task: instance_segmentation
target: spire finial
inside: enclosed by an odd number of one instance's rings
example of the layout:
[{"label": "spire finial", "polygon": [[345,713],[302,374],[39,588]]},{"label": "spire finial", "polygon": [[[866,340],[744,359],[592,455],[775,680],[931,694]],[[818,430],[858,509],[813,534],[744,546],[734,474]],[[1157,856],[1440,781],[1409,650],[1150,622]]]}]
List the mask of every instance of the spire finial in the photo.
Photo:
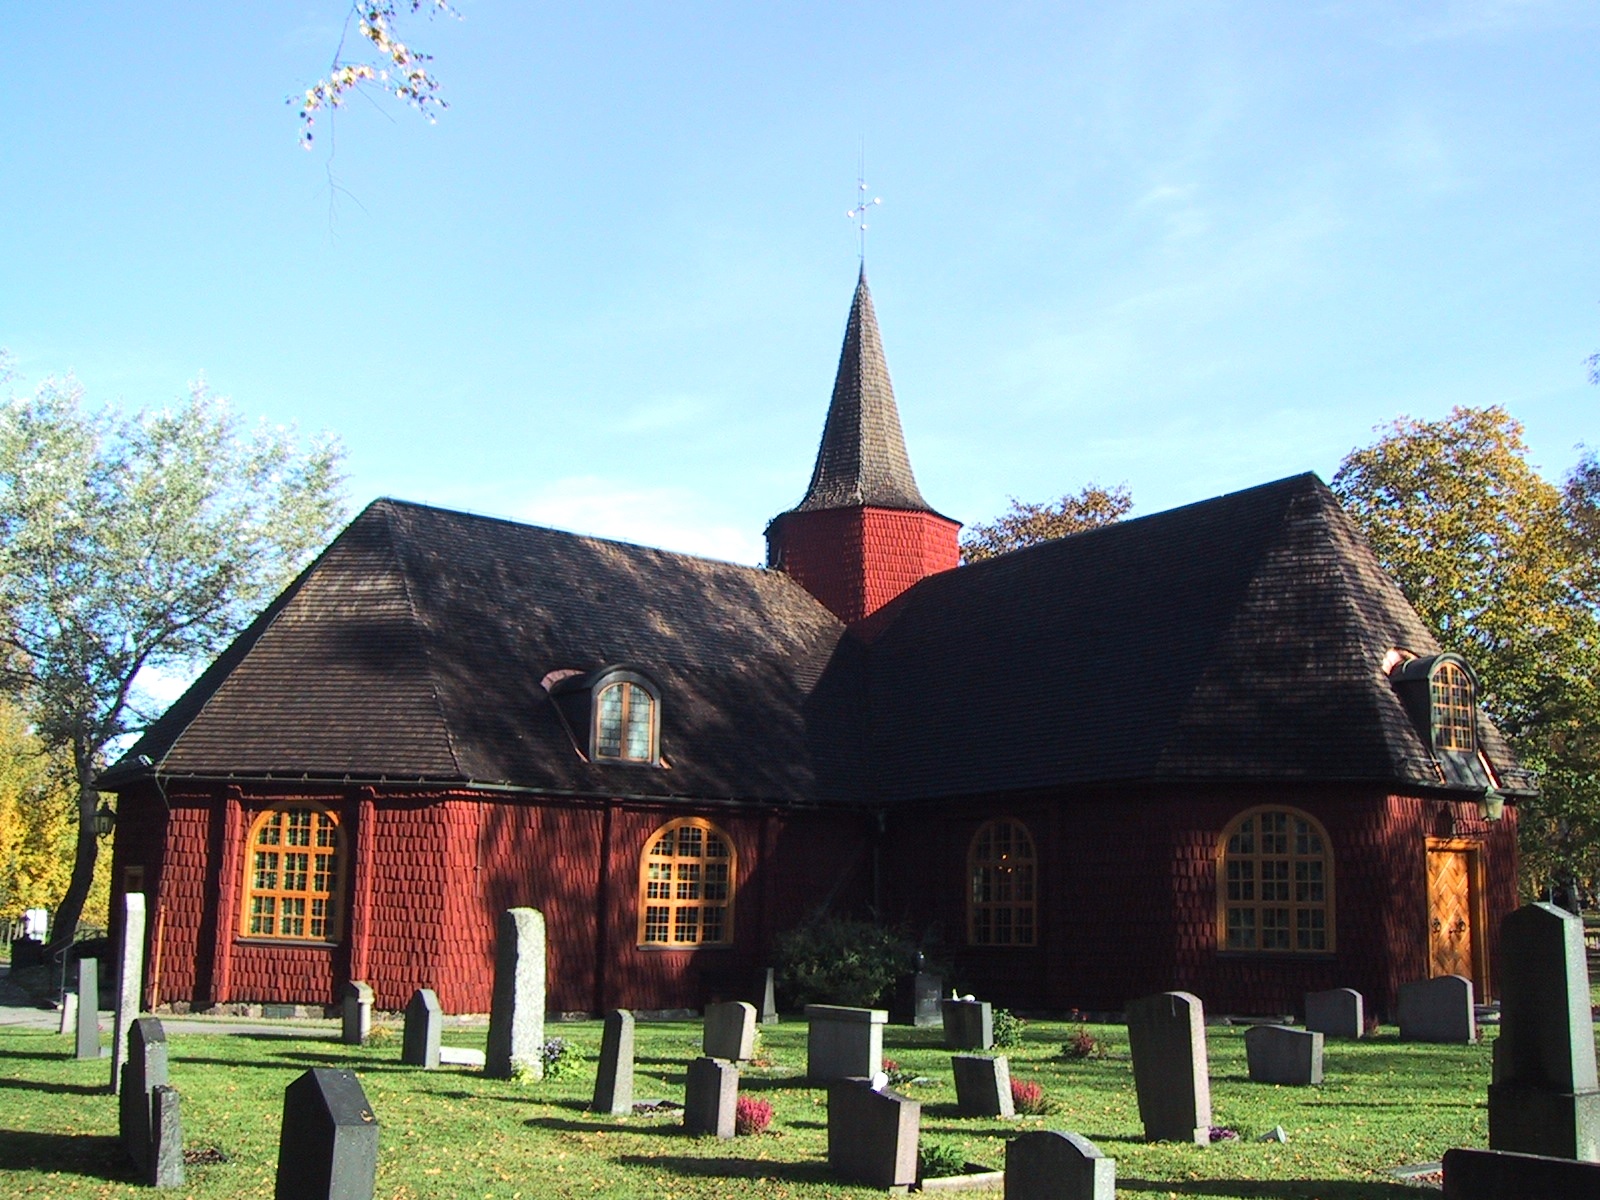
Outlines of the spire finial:
[{"label": "spire finial", "polygon": [[882,204],[882,199],[878,197],[867,200],[868,185],[864,178],[864,139],[858,161],[858,187],[857,204],[845,215],[857,225],[859,240],[858,258],[864,272],[865,239],[868,228],[866,217],[869,209]]}]

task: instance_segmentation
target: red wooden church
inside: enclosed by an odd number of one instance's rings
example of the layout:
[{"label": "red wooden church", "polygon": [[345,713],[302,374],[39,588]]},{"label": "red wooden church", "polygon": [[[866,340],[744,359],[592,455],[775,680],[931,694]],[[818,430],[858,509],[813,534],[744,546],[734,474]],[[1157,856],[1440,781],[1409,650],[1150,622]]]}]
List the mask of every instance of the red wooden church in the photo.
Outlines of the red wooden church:
[{"label": "red wooden church", "polygon": [[489,1009],[496,913],[511,905],[543,909],[550,932],[549,1004],[557,1011],[693,1008],[733,973],[767,964],[774,936],[819,911],[877,915],[955,965],[962,987],[1020,1009],[1115,1009],[1149,991],[1183,987],[1220,1012],[1291,1012],[1305,990],[1352,985],[1387,1012],[1402,981],[1458,971],[1492,995],[1496,926],[1514,904],[1516,802],[1533,784],[1476,706],[1471,666],[1440,650],[1318,478],[1306,474],[958,568],[957,523],[928,506],[910,468],[865,278],[858,284],[815,470],[802,502],[770,523],[765,570],[384,499],[368,506],[102,779],[119,794],[115,886],[148,894],[148,1005],[202,1008],[227,1002],[331,1003],[346,980],[367,980],[388,1009],[431,986],[449,1012]]}]

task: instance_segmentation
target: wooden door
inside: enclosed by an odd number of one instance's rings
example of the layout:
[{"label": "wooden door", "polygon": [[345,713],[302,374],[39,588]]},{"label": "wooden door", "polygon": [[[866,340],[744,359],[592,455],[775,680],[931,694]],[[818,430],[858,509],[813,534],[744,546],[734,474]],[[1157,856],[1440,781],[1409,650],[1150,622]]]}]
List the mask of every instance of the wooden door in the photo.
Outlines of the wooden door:
[{"label": "wooden door", "polygon": [[1474,965],[1482,960],[1475,952],[1479,933],[1475,919],[1475,897],[1476,849],[1447,845],[1430,845],[1427,856],[1430,976],[1463,975],[1482,988]]}]

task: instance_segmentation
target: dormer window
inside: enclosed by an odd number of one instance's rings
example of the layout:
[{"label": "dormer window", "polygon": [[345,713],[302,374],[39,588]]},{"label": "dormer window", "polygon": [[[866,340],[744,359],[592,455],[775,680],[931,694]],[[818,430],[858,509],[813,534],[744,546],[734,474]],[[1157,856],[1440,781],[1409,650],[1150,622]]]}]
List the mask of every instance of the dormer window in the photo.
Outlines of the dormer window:
[{"label": "dormer window", "polygon": [[660,691],[652,679],[629,667],[615,666],[587,673],[569,670],[549,673],[543,681],[579,753],[591,762],[663,765],[660,747]]},{"label": "dormer window", "polygon": [[1390,674],[1397,691],[1436,755],[1476,757],[1476,683],[1470,668],[1459,655],[1445,653],[1428,657],[1403,659],[1391,667]]}]

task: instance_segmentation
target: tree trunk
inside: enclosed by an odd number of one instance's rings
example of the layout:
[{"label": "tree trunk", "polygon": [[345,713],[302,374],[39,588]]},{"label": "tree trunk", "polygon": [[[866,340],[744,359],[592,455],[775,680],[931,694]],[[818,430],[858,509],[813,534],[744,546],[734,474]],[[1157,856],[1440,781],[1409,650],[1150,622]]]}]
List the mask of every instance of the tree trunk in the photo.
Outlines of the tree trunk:
[{"label": "tree trunk", "polygon": [[78,830],[74,865],[68,888],[56,912],[47,953],[53,956],[71,947],[83,908],[93,883],[98,849],[98,842],[94,825],[100,794],[90,786],[80,783],[78,803]]}]

